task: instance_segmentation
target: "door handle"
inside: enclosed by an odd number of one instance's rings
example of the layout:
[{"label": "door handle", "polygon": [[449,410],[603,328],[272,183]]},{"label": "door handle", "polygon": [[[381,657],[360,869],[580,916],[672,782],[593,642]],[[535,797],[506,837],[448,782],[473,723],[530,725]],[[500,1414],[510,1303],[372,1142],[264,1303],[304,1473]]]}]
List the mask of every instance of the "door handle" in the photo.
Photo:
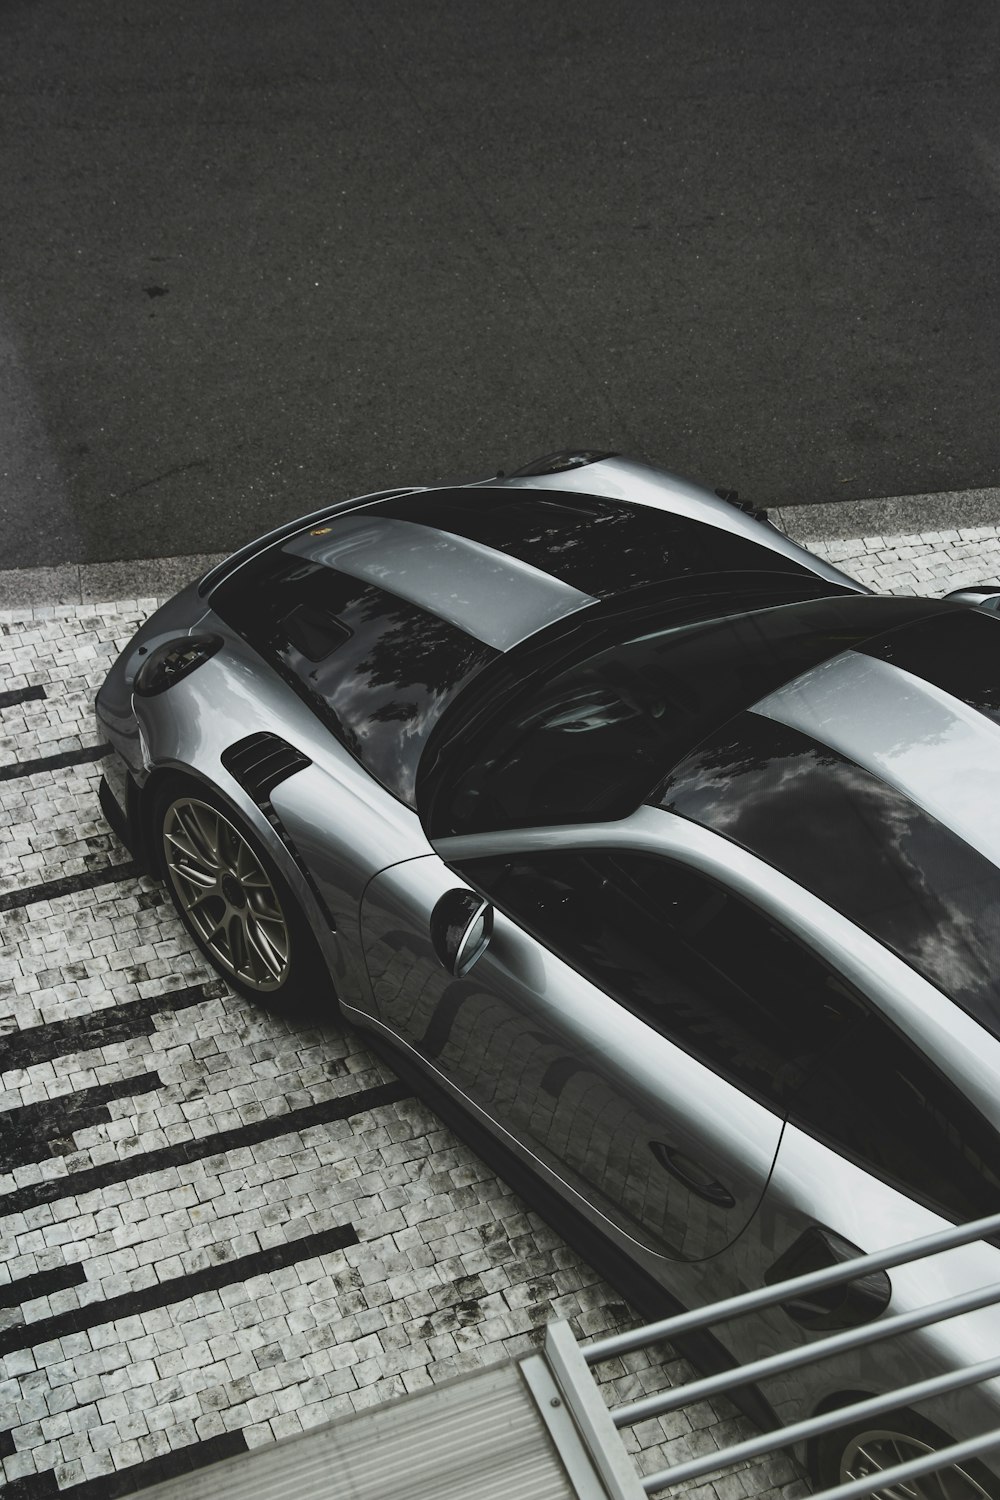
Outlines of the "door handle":
[{"label": "door handle", "polygon": [[735,1207],[735,1199],[725,1186],[711,1177],[709,1173],[699,1162],[661,1141],[650,1141],[649,1146],[650,1152],[659,1165],[691,1192],[712,1205],[727,1209]]},{"label": "door handle", "polygon": [[[804,1328],[827,1331],[860,1326],[877,1318],[887,1306],[891,1298],[892,1288],[890,1279],[884,1271],[864,1273],[855,1280],[804,1294],[782,1303],[783,1310]],[[833,1231],[814,1224],[804,1232],[765,1273],[764,1281],[766,1285],[849,1261],[863,1255],[864,1251]]]}]

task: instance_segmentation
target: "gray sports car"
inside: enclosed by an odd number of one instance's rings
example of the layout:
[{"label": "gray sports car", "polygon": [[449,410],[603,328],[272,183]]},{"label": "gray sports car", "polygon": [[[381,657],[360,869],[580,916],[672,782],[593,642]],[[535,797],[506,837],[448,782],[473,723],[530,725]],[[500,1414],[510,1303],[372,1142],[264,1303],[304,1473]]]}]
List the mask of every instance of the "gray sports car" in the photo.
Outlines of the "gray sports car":
[{"label": "gray sports car", "polygon": [[[507,476],[455,487],[396,490],[332,505],[249,545],[156,611],[117,661],[96,699],[100,733],[114,748],[100,795],[107,818],[148,868],[163,875],[190,935],[233,985],[271,1005],[327,994],[522,1183],[597,1248],[640,1308],[698,1304],[1000,1210],[1000,626],[989,591],[942,600],[875,596],[738,504],[632,460],[585,452],[555,455]],[[728,1325],[731,1352],[742,1358],[944,1297],[1000,1280],[1000,1250],[980,1242],[822,1297]],[[798,1372],[793,1386],[762,1393],[781,1417],[801,1416],[995,1354],[1000,1313],[991,1307]],[[1000,1424],[1000,1381],[822,1440],[810,1457],[826,1483]],[[972,1464],[924,1494],[1000,1495],[992,1471]]]}]

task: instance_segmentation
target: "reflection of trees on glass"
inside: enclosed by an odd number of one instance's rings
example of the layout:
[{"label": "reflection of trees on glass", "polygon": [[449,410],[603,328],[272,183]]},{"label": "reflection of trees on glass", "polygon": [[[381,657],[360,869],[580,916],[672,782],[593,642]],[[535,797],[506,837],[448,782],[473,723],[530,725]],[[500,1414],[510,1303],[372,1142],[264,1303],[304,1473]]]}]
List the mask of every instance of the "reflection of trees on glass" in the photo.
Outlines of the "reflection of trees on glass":
[{"label": "reflection of trees on glass", "polygon": [[419,608],[395,599],[372,587],[359,603],[360,622],[355,626],[359,639],[369,648],[353,668],[358,675],[365,674],[370,693],[384,687],[396,692],[422,688],[424,694],[438,695],[449,692],[473,669],[497,654],[449,623]]},{"label": "reflection of trees on glass", "polygon": [[750,782],[743,779],[760,776],[782,760],[786,765],[795,764],[795,756],[787,751],[782,755],[763,747],[755,747],[747,730],[748,716],[742,716],[701,744],[672,769],[650,800],[664,809],[709,822],[714,806],[730,795],[731,786],[739,780],[748,788],[759,789],[760,781]]},{"label": "reflection of trees on glass", "polygon": [[221,591],[212,604],[276,669],[355,757],[393,792],[412,805],[414,774],[420,750],[444,703],[470,675],[495,657],[497,652],[465,635],[460,629],[374,586],[325,566],[279,556],[269,556]]},{"label": "reflection of trees on glass", "polygon": [[369,584],[359,584],[354,598],[342,614],[342,622],[351,632],[350,639],[308,674],[337,725],[335,730],[373,775],[409,805],[413,806],[416,768],[421,749],[445,702],[473,673],[496,656],[495,651],[463,634],[458,628]]},{"label": "reflection of trees on glass", "polygon": [[449,830],[454,833],[626,816],[651,796],[668,768],[722,724],[804,670],[839,654],[888,620],[898,621],[897,600],[850,596],[773,606],[674,627],[652,616],[644,632],[583,658],[535,688],[500,718],[483,726],[474,743],[463,747],[464,763],[452,777],[447,816]]},{"label": "reflection of trees on glass", "polygon": [[697,748],[673,770],[658,792],[657,804],[723,834],[786,874],[878,938],[936,986],[1000,1035],[1000,931],[994,915],[1000,908],[1000,870],[906,796],[837,753],[789,727],[748,712]]}]

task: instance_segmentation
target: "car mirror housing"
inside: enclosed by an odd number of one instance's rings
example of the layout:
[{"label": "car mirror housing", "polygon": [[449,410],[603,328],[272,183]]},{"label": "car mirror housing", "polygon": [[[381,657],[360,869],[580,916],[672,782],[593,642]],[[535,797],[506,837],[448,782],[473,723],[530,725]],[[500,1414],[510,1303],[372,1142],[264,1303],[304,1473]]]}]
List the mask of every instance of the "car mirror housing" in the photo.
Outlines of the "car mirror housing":
[{"label": "car mirror housing", "polygon": [[493,931],[493,909],[489,902],[470,889],[454,888],[442,895],[434,907],[430,921],[430,932],[433,948],[443,967],[456,978],[460,978],[469,972],[488,946]]}]

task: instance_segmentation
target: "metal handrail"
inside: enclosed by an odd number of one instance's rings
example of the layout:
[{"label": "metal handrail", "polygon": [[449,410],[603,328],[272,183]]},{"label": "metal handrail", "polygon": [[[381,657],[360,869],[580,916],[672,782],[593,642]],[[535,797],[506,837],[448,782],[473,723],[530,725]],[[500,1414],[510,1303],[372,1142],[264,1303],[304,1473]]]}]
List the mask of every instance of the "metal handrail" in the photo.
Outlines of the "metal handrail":
[{"label": "metal handrail", "polygon": [[614,1409],[612,1415],[615,1427],[622,1428],[748,1383],[793,1370],[831,1355],[847,1351],[1000,1302],[1000,1283],[994,1283],[980,1289],[855,1328],[721,1372]]},{"label": "metal handrail", "polygon": [[948,1372],[821,1415],[803,1420],[677,1465],[641,1480],[647,1495],[675,1484],[695,1479],[720,1468],[801,1442],[834,1430],[859,1418],[866,1419],[1000,1375],[1000,1356],[974,1365]]},{"label": "metal handrail", "polygon": [[944,1230],[833,1266],[735,1296],[713,1304],[595,1342],[582,1349],[586,1363],[592,1365],[630,1351],[675,1338],[688,1332],[766,1308],[808,1292],[852,1281],[869,1273],[908,1263],[1000,1233],[1000,1213]]},{"label": "metal handrail", "polygon": [[[1000,1235],[1000,1212],[789,1279],[578,1348],[579,1373],[608,1359],[826,1289]],[[793,1347],[609,1410],[610,1424],[617,1431],[700,1400],[794,1370],[815,1362],[991,1306],[1000,1306],[999,1281],[925,1306],[873,1320],[860,1327],[844,1329]],[[790,1448],[858,1421],[866,1421],[1000,1376],[999,1356],[966,1368],[954,1369],[827,1411],[672,1466],[639,1481],[647,1496],[775,1451]],[[1000,1448],[1000,1428],[825,1491],[816,1500],[853,1500]]]}]

